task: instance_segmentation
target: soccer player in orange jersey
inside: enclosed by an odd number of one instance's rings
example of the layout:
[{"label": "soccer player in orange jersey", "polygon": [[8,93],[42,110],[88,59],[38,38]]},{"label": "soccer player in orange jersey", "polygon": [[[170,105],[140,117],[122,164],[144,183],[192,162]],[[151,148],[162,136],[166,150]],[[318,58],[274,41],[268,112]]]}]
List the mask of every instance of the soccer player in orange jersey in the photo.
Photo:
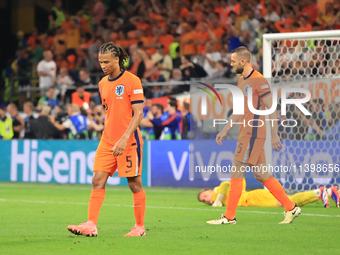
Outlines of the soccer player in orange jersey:
[{"label": "soccer player in orange jersey", "polygon": [[[233,169],[237,170],[231,173],[231,182],[228,196],[229,198],[226,211],[219,219],[208,221],[207,224],[236,224],[236,220],[235,216],[238,203],[242,194],[242,190],[244,171],[247,166],[258,166],[265,165],[265,153],[263,148],[265,143],[266,135],[266,131],[265,116],[253,114],[248,107],[248,96],[252,96],[252,102],[254,107],[258,110],[271,109],[272,103],[272,94],[267,80],[258,72],[253,69],[251,65],[251,53],[246,47],[242,46],[233,50],[231,58],[231,64],[237,74],[243,74],[239,79],[238,86],[243,92],[245,97],[244,104],[244,115],[232,115],[230,120],[216,138],[216,142],[221,145],[223,139],[231,128],[231,123],[242,123],[240,125],[238,140],[233,162]],[[301,209],[291,201],[285,192],[281,184],[267,172],[253,171],[255,178],[262,183],[283,206],[286,210],[285,219],[280,224],[290,223],[301,213]],[[271,143],[275,151],[279,151],[282,147],[278,134],[278,126],[276,121],[272,121],[271,126]],[[276,110],[269,115],[269,119],[278,119]],[[252,90],[252,95],[247,95],[250,87]]]},{"label": "soccer player in orange jersey", "polygon": [[103,71],[106,75],[99,83],[99,89],[102,99],[102,103],[106,110],[105,123],[105,128],[95,156],[93,170],[93,177],[92,181],[93,189],[91,193],[88,209],[88,221],[77,226],[74,225],[68,226],[68,230],[74,234],[90,236],[98,236],[97,223],[98,217],[105,195],[105,185],[109,176],[112,176],[118,168],[118,177],[126,177],[130,188],[133,194],[134,208],[134,213],[136,224],[126,236],[142,236],[146,235],[144,225],[145,206],[146,198],[145,192],[142,186],[141,171],[142,173],[142,163],[143,141],[138,126],[143,117],[143,107],[144,97],[140,78],[125,70],[124,63],[128,56],[124,49],[119,46],[112,43],[106,43],[101,46],[99,54],[99,62]]}]

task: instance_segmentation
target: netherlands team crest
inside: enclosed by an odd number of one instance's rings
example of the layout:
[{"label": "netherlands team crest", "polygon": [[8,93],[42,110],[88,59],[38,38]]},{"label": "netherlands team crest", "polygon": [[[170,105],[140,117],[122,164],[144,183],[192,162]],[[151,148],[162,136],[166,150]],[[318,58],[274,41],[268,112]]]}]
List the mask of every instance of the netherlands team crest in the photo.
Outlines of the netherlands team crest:
[{"label": "netherlands team crest", "polygon": [[123,95],[124,91],[124,86],[122,85],[118,85],[116,88],[116,95],[119,96]]}]

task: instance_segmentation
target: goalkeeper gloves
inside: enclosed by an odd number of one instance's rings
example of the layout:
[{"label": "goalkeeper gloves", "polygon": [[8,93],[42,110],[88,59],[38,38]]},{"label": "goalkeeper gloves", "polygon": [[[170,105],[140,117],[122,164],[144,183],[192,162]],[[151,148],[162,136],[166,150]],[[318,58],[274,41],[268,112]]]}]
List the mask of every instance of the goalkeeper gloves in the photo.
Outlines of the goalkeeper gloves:
[{"label": "goalkeeper gloves", "polygon": [[215,201],[212,206],[215,207],[222,207],[222,202],[221,202],[224,197],[224,194],[218,193],[217,197]]}]

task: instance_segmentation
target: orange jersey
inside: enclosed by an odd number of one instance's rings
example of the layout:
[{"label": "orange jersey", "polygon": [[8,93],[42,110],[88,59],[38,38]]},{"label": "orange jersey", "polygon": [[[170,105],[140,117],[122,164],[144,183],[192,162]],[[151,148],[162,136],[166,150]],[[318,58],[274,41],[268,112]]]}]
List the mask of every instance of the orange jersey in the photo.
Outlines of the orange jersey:
[{"label": "orange jersey", "polygon": [[[106,110],[105,123],[105,128],[101,139],[113,147],[122,137],[128,128],[133,116],[133,112],[132,105],[138,103],[144,103],[144,98],[143,89],[139,78],[128,71],[123,70],[119,76],[112,80],[106,75],[99,83],[99,89],[102,99],[102,103]],[[138,126],[136,130],[129,139],[125,150],[142,146],[143,140]]]},{"label": "orange jersey", "polygon": [[[253,70],[249,76],[245,78],[242,75],[239,79],[238,86],[243,92],[244,96],[244,115],[240,115],[239,122],[239,139],[244,137],[259,138],[266,138],[266,130],[265,115],[258,115],[254,114],[249,110],[248,105],[248,97],[249,87],[253,88],[252,89],[252,99],[253,107],[258,110],[265,110],[265,106],[263,102],[263,99],[272,94],[268,82],[260,72]],[[260,125],[262,127],[256,127]],[[262,120],[262,122],[257,120]],[[245,124],[242,123],[245,121]]]}]

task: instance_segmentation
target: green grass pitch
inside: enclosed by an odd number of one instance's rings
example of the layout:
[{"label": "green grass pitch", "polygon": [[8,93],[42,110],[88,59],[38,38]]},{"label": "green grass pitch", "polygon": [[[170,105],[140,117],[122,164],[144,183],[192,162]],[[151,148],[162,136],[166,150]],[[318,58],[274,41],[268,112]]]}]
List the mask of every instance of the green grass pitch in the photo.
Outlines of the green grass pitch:
[{"label": "green grass pitch", "polygon": [[302,208],[302,214],[292,224],[284,225],[277,224],[283,219],[283,208],[238,208],[236,225],[223,225],[215,226],[207,225],[205,221],[220,217],[225,208],[215,208],[198,202],[196,196],[198,189],[176,188],[145,188],[147,195],[147,205],[145,223],[148,234],[144,237],[123,237],[134,225],[132,194],[127,187],[107,187],[106,197],[100,213],[98,224],[99,235],[95,238],[73,235],[66,230],[68,225],[86,221],[87,215],[87,205],[91,189],[90,185],[66,185],[19,183],[0,183],[0,221],[2,229],[0,236],[0,254],[276,254],[339,254],[339,242],[340,208],[336,208],[332,200],[330,208],[325,209],[319,201],[315,203]]}]

